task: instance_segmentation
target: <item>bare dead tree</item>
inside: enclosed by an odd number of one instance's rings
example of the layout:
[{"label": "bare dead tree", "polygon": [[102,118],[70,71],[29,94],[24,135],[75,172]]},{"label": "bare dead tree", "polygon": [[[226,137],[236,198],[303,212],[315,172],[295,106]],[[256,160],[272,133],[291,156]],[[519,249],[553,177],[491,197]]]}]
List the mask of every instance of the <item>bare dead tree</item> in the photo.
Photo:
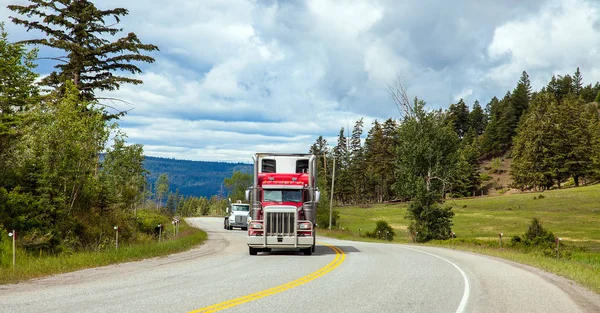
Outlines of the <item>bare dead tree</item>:
[{"label": "bare dead tree", "polygon": [[415,117],[414,107],[411,102],[407,91],[406,84],[402,78],[400,74],[397,74],[396,79],[392,84],[386,83],[388,87],[388,92],[392,100],[397,107],[401,117]]}]

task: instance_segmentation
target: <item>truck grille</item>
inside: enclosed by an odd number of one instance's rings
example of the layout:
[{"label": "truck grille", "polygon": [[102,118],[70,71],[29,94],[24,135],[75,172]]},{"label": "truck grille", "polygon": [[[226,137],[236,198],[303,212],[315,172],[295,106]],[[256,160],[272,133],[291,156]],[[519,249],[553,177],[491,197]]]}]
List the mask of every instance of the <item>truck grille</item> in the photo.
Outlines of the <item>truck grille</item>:
[{"label": "truck grille", "polygon": [[281,235],[286,236],[294,236],[295,222],[295,214],[292,212],[266,212],[266,235],[269,236]]},{"label": "truck grille", "polygon": [[243,224],[247,223],[247,216],[235,216],[235,223],[237,224],[241,224],[239,223]]}]

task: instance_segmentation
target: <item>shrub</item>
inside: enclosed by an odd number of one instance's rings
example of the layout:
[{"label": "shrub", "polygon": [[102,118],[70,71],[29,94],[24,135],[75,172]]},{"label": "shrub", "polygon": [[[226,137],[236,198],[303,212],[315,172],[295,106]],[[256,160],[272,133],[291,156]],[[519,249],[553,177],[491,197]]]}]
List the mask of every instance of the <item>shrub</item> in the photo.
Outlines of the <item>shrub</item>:
[{"label": "shrub", "polygon": [[157,227],[160,223],[166,227],[168,223],[170,226],[170,220],[168,216],[164,215],[157,211],[149,210],[139,210],[137,213],[137,217],[138,229],[143,232],[151,235],[155,234],[159,231]]},{"label": "shrub", "polygon": [[480,175],[480,180],[483,181],[489,181],[493,179],[490,175],[483,173],[481,174]]},{"label": "shrub", "polygon": [[[329,209],[326,210],[322,208],[318,208],[317,211],[316,222],[319,228],[327,229],[329,226],[330,213]],[[339,216],[339,211],[333,209],[332,214],[332,228],[333,228],[338,224]]]},{"label": "shrub", "polygon": [[553,233],[543,228],[541,223],[538,218],[533,218],[528,230],[525,234],[524,237],[529,240],[535,245],[538,246],[543,245],[549,243],[554,243],[555,237]]},{"label": "shrub", "polygon": [[502,173],[501,166],[502,164],[500,158],[496,157],[497,158],[493,158],[491,162],[491,168],[490,172],[493,173],[498,174]]},{"label": "shrub", "polygon": [[0,225],[0,268],[4,267],[8,267],[11,264],[12,260],[12,245],[11,240],[12,240],[8,235],[8,231],[4,230],[2,225]]},{"label": "shrub", "polygon": [[[393,229],[386,221],[381,220],[376,223],[375,231],[371,232],[367,232],[365,235],[368,237],[372,238],[383,239],[387,238],[388,241],[392,241],[395,234],[395,233]],[[386,234],[387,232],[387,236],[386,238]]]}]

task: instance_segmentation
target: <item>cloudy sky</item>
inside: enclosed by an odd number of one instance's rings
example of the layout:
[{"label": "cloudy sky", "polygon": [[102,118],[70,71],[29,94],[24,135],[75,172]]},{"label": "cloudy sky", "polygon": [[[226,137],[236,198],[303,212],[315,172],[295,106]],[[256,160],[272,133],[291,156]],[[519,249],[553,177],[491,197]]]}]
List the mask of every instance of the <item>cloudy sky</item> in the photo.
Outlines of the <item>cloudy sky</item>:
[{"label": "cloudy sky", "polygon": [[[489,0],[456,1],[336,0],[279,1],[271,0],[96,0],[98,8],[126,7],[131,13],[120,22],[125,32],[135,32],[142,41],[158,45],[161,51],[151,54],[157,61],[152,64],[141,64],[143,85],[125,87],[106,95],[128,101],[131,105],[115,104],[130,112],[118,122],[128,135],[128,142],[144,144],[146,155],[183,159],[250,162],[251,153],[268,151],[305,152],[320,134],[333,144],[341,127],[352,126],[357,119],[364,118],[367,129],[375,119],[399,118],[398,110],[387,94],[387,85],[401,75],[410,96],[424,99],[430,108],[447,108],[449,104],[463,97],[469,106],[477,99],[484,105],[493,95],[501,96],[514,88],[523,70],[529,72],[534,90],[544,86],[553,74],[570,74],[580,67],[586,84],[600,81],[600,0],[501,1]],[[1,9],[10,41],[40,37],[8,22],[8,16],[15,13]],[[51,71],[53,63],[40,63],[38,70],[42,75]],[[11,4],[24,4],[25,0],[0,0],[1,7]],[[52,55],[52,51],[42,49],[40,56]]]}]

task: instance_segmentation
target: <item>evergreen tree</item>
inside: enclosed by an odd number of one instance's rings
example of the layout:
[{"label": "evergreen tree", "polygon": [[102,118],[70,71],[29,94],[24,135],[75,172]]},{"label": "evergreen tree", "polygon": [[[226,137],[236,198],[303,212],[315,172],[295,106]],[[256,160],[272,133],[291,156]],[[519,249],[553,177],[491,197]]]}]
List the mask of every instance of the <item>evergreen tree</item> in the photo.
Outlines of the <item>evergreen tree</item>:
[{"label": "evergreen tree", "polygon": [[55,66],[56,71],[47,76],[42,80],[43,84],[56,88],[64,85],[67,80],[72,80],[75,86],[80,92],[83,99],[90,101],[97,99],[95,91],[110,91],[118,89],[123,83],[142,84],[142,80],[118,75],[122,72],[127,72],[138,75],[142,71],[130,62],[154,62],[154,58],[142,53],[159,50],[155,45],[143,44],[133,32],[112,42],[108,38],[123,31],[112,24],[107,25],[108,19],[112,17],[118,24],[122,16],[128,15],[128,10],[123,8],[117,8],[106,10],[99,10],[90,0],[29,0],[30,5],[9,5],[8,8],[14,12],[28,18],[10,17],[14,23],[25,26],[27,30],[36,30],[45,34],[45,38],[28,40],[22,43],[41,45],[64,51],[67,55],[56,58],[60,63]]},{"label": "evergreen tree", "polygon": [[477,135],[481,135],[484,133],[487,123],[486,117],[484,112],[478,100],[475,100],[473,107],[471,111],[469,119],[470,123],[470,128],[474,130]]},{"label": "evergreen tree", "polygon": [[364,188],[366,179],[365,174],[364,153],[361,140],[363,129],[363,118],[357,120],[353,129],[350,141],[351,157],[348,169],[348,174],[352,178],[351,182],[353,187],[353,193],[352,198],[355,203],[360,201],[364,194]]},{"label": "evergreen tree", "polygon": [[16,44],[11,44],[8,40],[8,35],[4,30],[4,23],[0,23],[0,168],[4,169],[0,173],[0,186],[10,188],[15,186],[15,180],[8,178],[15,167],[12,163],[14,155],[13,151],[18,139],[23,133],[23,120],[24,116],[31,106],[36,101],[37,89],[34,82],[37,77],[33,70],[36,66],[33,62],[36,57],[36,51],[27,52],[22,45]]},{"label": "evergreen tree", "polygon": [[466,134],[471,124],[469,110],[462,98],[455,104],[451,104],[449,108],[448,114],[448,118],[450,123],[453,127],[456,132],[459,136],[461,138]]},{"label": "evergreen tree", "polygon": [[573,95],[563,98],[562,103],[558,102],[554,93],[547,92],[539,95],[535,100],[535,106],[524,120],[515,139],[515,144],[511,174],[516,185],[522,188],[534,188],[538,187],[549,188],[555,184],[560,188],[561,182],[568,177],[572,177],[578,186],[579,178],[590,174],[592,167],[592,163],[597,147],[594,124],[590,116],[583,108],[582,102]]},{"label": "evergreen tree", "polygon": [[574,74],[572,82],[572,90],[573,92],[577,97],[578,95],[579,97],[583,87],[583,80],[579,67],[577,67],[577,69],[575,73]]},{"label": "evergreen tree", "polygon": [[352,190],[348,169],[348,165],[350,160],[350,154],[348,150],[348,141],[345,135],[343,126],[339,132],[337,145],[334,149],[334,153],[336,166],[334,197],[341,203],[348,203]]},{"label": "evergreen tree", "polygon": [[528,109],[531,98],[531,86],[528,74],[524,70],[522,75],[516,87],[512,93],[511,99],[511,103],[514,109],[514,114],[515,116],[513,120],[511,120],[512,124],[510,126],[511,128],[516,130],[518,121],[519,121],[523,113]]}]

